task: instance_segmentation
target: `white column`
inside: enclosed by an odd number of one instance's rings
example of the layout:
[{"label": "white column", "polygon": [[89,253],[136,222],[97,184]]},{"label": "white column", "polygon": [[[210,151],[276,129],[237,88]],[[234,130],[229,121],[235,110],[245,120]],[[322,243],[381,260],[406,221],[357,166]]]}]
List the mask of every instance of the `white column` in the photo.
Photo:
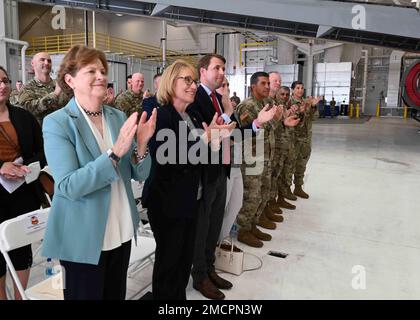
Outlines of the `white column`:
[{"label": "white column", "polygon": [[368,66],[368,50],[362,50],[362,58],[364,59],[364,63],[363,82],[362,103],[362,110],[361,108],[362,114],[365,112],[365,106],[367,90],[367,84]]},{"label": "white column", "polygon": [[308,62],[307,69],[307,76],[305,85],[306,89],[306,95],[308,96],[312,96],[312,92],[313,74],[313,56],[314,58],[313,49],[313,45],[314,41],[313,40],[309,40],[309,45],[307,57],[307,64]]},{"label": "white column", "polygon": [[[6,0],[0,0],[0,38],[3,37],[7,37],[6,32],[6,6]],[[6,68],[7,68],[7,47],[6,42],[2,41],[0,41],[0,65]]]},{"label": "white column", "polygon": [[162,23],[162,40],[161,38],[162,46],[162,68],[165,69],[166,67],[166,57],[167,39],[167,24],[166,20],[163,20]]},{"label": "white column", "polygon": [[93,42],[93,48],[96,48],[96,14],[94,10],[92,12],[92,28],[93,38],[92,36]]},{"label": "white column", "polygon": [[396,50],[393,50],[390,57],[389,67],[388,80],[388,87],[386,95],[387,96],[387,100],[386,107],[392,107],[397,108],[399,105],[400,88],[401,66],[401,62],[405,52]]}]

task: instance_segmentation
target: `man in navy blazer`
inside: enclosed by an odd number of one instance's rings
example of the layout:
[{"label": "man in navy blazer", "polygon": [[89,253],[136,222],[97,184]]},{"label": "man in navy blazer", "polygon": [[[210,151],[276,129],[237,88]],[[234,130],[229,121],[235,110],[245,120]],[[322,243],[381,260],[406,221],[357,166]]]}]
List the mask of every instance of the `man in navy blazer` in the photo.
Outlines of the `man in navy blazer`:
[{"label": "man in navy blazer", "polygon": [[[226,188],[227,178],[230,173],[230,164],[223,164],[222,159],[223,148],[220,149],[219,155],[217,164],[209,164],[205,166],[204,193],[203,195],[205,206],[204,212],[200,212],[197,223],[196,238],[192,272],[193,282],[193,287],[209,299],[222,299],[226,296],[218,289],[229,289],[233,286],[230,282],[220,277],[216,274],[214,266],[215,258],[214,254],[223,220],[226,198]],[[200,78],[200,85],[197,91],[194,102],[189,106],[187,110],[191,109],[200,113],[207,125],[210,124],[216,112],[219,114],[219,121],[229,123],[232,121],[237,121],[232,110],[223,108],[222,97],[216,91],[222,84],[225,74],[225,65],[226,61],[223,56],[216,54],[209,54],[200,59],[197,67]],[[247,128],[240,128],[241,130],[246,129],[251,129],[255,132],[263,122],[269,121],[273,118],[275,110],[267,111],[268,107],[263,110],[259,116],[260,124],[257,120]]]},{"label": "man in navy blazer", "polygon": [[147,119],[149,119],[151,115],[154,108],[160,108],[160,105],[157,100],[156,94],[159,87],[160,81],[162,74],[157,73],[153,78],[153,82],[155,93],[154,95],[150,96],[144,98],[142,104],[142,110],[146,112],[147,114]]}]

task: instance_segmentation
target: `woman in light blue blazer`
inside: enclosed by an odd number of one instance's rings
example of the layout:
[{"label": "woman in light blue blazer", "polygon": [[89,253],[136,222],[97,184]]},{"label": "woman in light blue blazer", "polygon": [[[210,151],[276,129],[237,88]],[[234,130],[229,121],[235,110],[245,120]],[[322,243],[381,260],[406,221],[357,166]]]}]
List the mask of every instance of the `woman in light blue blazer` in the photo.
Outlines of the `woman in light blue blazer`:
[{"label": "woman in light blue blazer", "polygon": [[55,191],[43,245],[43,256],[59,259],[65,271],[64,299],[124,299],[126,292],[126,279],[131,247],[131,239],[135,237],[139,222],[139,218],[131,188],[131,179],[145,180],[149,173],[151,161],[147,151],[147,144],[155,129],[156,111],[148,121],[144,112],[139,121],[137,112],[133,113],[127,120],[124,112],[102,104],[106,94],[108,65],[103,52],[82,46],[73,46],[62,61],[58,75],[57,82],[63,90],[74,95],[65,107],[47,116],[43,123],[44,144],[47,161],[55,181]]}]

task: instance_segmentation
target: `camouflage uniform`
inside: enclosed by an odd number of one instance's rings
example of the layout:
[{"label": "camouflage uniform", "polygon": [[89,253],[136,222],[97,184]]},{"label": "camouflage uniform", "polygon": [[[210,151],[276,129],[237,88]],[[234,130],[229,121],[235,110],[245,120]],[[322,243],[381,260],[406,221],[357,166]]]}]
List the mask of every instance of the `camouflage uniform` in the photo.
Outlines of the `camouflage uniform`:
[{"label": "camouflage uniform", "polygon": [[331,101],[330,104],[330,114],[331,118],[333,118],[335,114],[335,110],[336,102],[335,100],[333,101]]},{"label": "camouflage uniform", "polygon": [[[252,150],[247,151],[244,147],[243,156],[243,163],[241,167],[241,171],[243,178],[244,192],[243,205],[237,217],[237,223],[241,229],[249,231],[255,226],[270,197],[271,181],[271,164],[274,154],[275,139],[273,127],[271,123],[265,123],[261,129],[264,129],[264,134],[260,131],[256,136],[252,137]],[[264,102],[258,100],[251,96],[240,103],[237,108],[237,112],[241,126],[245,127],[249,125],[258,117],[258,113],[264,108]],[[247,175],[246,168],[251,168],[264,165],[262,174],[256,175]],[[256,149],[256,141],[264,139],[264,155],[255,155]],[[251,157],[250,152],[256,156],[256,164],[246,164],[245,159]]]},{"label": "camouflage uniform", "polygon": [[[285,133],[282,139],[282,147],[285,153],[283,165],[282,170],[278,178],[277,182],[279,193],[285,196],[292,184],[293,175],[295,166],[296,156],[296,149],[295,127],[285,127]],[[286,103],[282,103],[284,104],[288,110],[291,106],[290,100]]]},{"label": "camouflage uniform", "polygon": [[63,92],[62,91],[58,97],[54,92],[56,84],[55,80],[51,80],[49,83],[45,84],[36,79],[32,79],[22,88],[19,94],[17,104],[23,108],[31,112],[42,126],[43,117],[61,108],[66,105],[70,98],[70,97]]},{"label": "camouflage uniform", "polygon": [[16,89],[14,89],[13,91],[12,89],[9,99],[10,104],[14,106],[18,106],[18,101],[19,91]]},{"label": "camouflage uniform", "polygon": [[118,108],[126,113],[127,117],[128,117],[133,113],[137,111],[137,112],[141,113],[142,109],[143,93],[141,90],[139,94],[136,94],[130,90],[127,90],[116,97],[115,102],[115,107]]},{"label": "camouflage uniform", "polygon": [[[304,176],[307,164],[309,160],[311,153],[312,131],[312,123],[315,118],[316,114],[316,109],[310,108],[305,111],[304,117],[302,122],[298,124],[295,128],[295,142],[296,158],[294,170],[294,184],[297,186],[302,186],[304,183]],[[291,99],[291,103],[299,106],[305,103],[304,99],[298,100],[293,97]]]},{"label": "camouflage uniform", "polygon": [[[271,122],[274,130],[275,144],[271,165],[271,171],[272,175],[271,178],[270,199],[276,199],[278,192],[278,179],[282,170],[285,157],[285,147],[284,143],[285,135],[285,127],[283,123],[283,117],[279,121],[273,120]],[[271,97],[269,97],[264,100],[264,104],[275,105],[281,105],[280,101]]]}]

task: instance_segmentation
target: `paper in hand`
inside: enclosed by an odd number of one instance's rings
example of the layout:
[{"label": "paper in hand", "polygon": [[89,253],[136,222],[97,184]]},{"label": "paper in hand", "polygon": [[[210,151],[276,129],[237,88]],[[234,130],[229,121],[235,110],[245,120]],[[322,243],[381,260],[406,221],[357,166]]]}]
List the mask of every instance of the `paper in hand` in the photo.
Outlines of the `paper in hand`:
[{"label": "paper in hand", "polygon": [[[7,179],[1,175],[0,176],[0,184],[10,193],[12,193],[22,185],[25,181],[25,179],[23,178],[11,179]],[[21,157],[14,159],[14,163],[23,164],[23,158]]]},{"label": "paper in hand", "polygon": [[38,161],[36,162],[34,162],[28,165],[28,169],[29,168],[31,172],[25,175],[25,180],[27,184],[28,184],[38,179],[41,170],[40,166],[40,162]]}]

